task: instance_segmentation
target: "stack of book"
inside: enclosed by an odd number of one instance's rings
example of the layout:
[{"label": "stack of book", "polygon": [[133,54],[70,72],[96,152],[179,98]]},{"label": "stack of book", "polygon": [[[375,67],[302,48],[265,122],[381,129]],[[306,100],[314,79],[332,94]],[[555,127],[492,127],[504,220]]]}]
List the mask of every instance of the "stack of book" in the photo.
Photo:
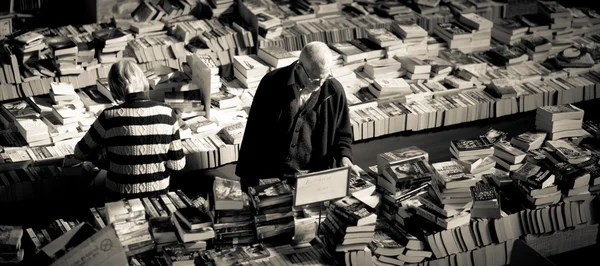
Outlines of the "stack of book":
[{"label": "stack of book", "polygon": [[145,216],[145,209],[140,199],[133,199],[129,200],[123,200],[115,202],[109,202],[105,204],[106,219],[109,224],[113,224],[121,244],[125,249],[128,255],[132,255],[147,251],[154,248],[154,244],[149,229],[149,224]]},{"label": "stack of book", "polygon": [[579,137],[584,135],[585,133],[582,129],[582,123],[584,115],[584,111],[570,104],[562,105],[539,107],[536,111],[536,129],[540,131],[547,132],[548,134],[547,138],[550,140],[573,137]]},{"label": "stack of book", "polygon": [[233,62],[234,70],[234,74],[235,78],[239,80],[243,86],[250,89],[253,88],[257,88],[261,80],[270,70],[267,64],[262,61],[258,56],[254,55],[241,55],[239,56],[235,56]]},{"label": "stack of book", "polygon": [[130,33],[126,33],[120,29],[116,28],[109,28],[96,31],[93,34],[94,39],[95,43],[96,53],[96,57],[100,63],[105,64],[111,64],[117,62],[123,58],[123,52],[127,45],[128,40],[132,37]]},{"label": "stack of book", "polygon": [[428,51],[428,47],[427,42],[428,36],[427,32],[420,26],[416,24],[400,23],[393,23],[391,26],[391,31],[395,34],[400,37],[402,41],[402,45],[393,46],[387,49],[388,53],[388,57],[395,55],[400,52],[409,55],[426,55]]},{"label": "stack of book", "polygon": [[492,155],[484,157],[475,159],[463,160],[455,160],[460,164],[464,166],[476,179],[481,180],[481,177],[484,175],[493,173],[495,171],[496,161]]},{"label": "stack of book", "polygon": [[212,199],[210,202],[213,212],[214,219],[215,239],[215,244],[226,245],[243,244],[241,245],[256,243],[256,232],[254,222],[254,214],[252,211],[249,198],[245,192],[242,192],[241,185],[238,181],[216,177],[213,184]]},{"label": "stack of book", "polygon": [[219,76],[219,68],[208,54],[197,54],[196,55],[192,55],[187,58],[189,64],[191,68],[194,84],[198,86],[201,90],[209,90],[211,94],[218,93],[222,85],[221,80]]},{"label": "stack of book", "polygon": [[516,147],[524,151],[536,150],[542,147],[546,138],[547,134],[546,132],[526,132],[518,135],[512,138],[510,142],[512,146]]},{"label": "stack of book", "polygon": [[368,87],[370,92],[376,97],[381,98],[392,96],[402,97],[407,95],[411,95],[412,91],[409,84],[402,78],[393,78],[389,79],[375,79],[373,83]]},{"label": "stack of book", "polygon": [[475,185],[477,181],[475,177],[464,167],[455,161],[448,161],[431,164],[434,172],[430,187],[428,189],[429,195],[424,195],[419,197],[419,202],[425,203],[417,208],[417,215],[430,222],[446,229],[453,228],[464,224],[468,222],[470,218],[470,214],[466,212],[472,205],[472,199],[470,191],[470,187]]},{"label": "stack of book", "polygon": [[255,220],[257,240],[265,240],[273,238],[283,240],[291,240],[294,234],[294,217],[292,209],[293,203],[293,192],[292,187],[285,182],[275,180],[272,182],[264,183],[254,187],[250,187],[248,194],[256,212]]},{"label": "stack of book", "polygon": [[545,167],[527,162],[516,170],[511,172],[511,178],[513,179],[513,183],[530,204],[528,205],[531,206],[540,207],[558,202],[561,198],[561,194],[558,188],[555,184],[555,175]]},{"label": "stack of book", "polygon": [[18,226],[14,226],[0,225],[0,264],[18,264],[23,261],[24,255],[24,251],[21,247],[22,238],[24,233],[23,227]]},{"label": "stack of book", "polygon": [[405,71],[401,69],[401,63],[393,58],[380,59],[382,60],[370,61],[365,63],[363,69],[363,73],[368,77],[372,79],[392,79],[400,77],[405,74]]},{"label": "stack of book", "polygon": [[282,32],[283,32],[282,21],[278,18],[268,13],[263,11],[255,15],[258,20],[258,32],[259,36],[265,39],[272,39],[281,36]]},{"label": "stack of book", "polygon": [[77,43],[77,51],[78,49],[77,57],[77,61],[85,70],[89,70],[98,68],[100,66],[97,59],[95,58],[96,50],[94,46],[93,42],[83,42],[81,43]]},{"label": "stack of book", "polygon": [[486,138],[478,137],[473,139],[457,140],[451,141],[450,148],[450,152],[455,159],[465,162],[475,160],[489,156],[493,154],[494,152],[493,144],[489,142]]},{"label": "stack of book", "polygon": [[399,224],[383,220],[378,220],[377,223],[374,239],[368,246],[373,254],[372,260],[374,265],[403,265],[409,263],[419,263],[432,256],[432,252],[429,250],[424,242],[419,240],[408,232],[401,226]]},{"label": "stack of book", "polygon": [[491,42],[492,35],[493,22],[478,15],[474,13],[462,13],[459,18],[459,22],[463,24],[470,28],[472,32],[472,38],[470,46],[470,49],[466,49],[466,51],[473,52],[480,52],[488,50],[490,46]]},{"label": "stack of book", "polygon": [[570,11],[556,1],[539,1],[538,4],[538,16],[549,24],[553,34],[554,38],[559,39],[569,38],[573,36],[573,31],[571,27],[572,21],[572,15]]},{"label": "stack of book", "polygon": [[514,45],[518,44],[528,31],[529,27],[524,24],[519,20],[515,18],[506,18],[495,22],[492,31],[492,37],[497,41],[503,44],[508,45]]},{"label": "stack of book", "polygon": [[298,56],[280,47],[276,46],[270,46],[268,47],[260,47],[257,53],[257,56],[271,67],[275,68],[275,69],[290,65],[292,63],[298,60]]},{"label": "stack of book", "polygon": [[494,152],[493,154],[496,161],[497,165],[506,170],[513,171],[521,167],[526,157],[526,153],[519,149],[510,145],[509,143],[502,142],[498,143],[494,146]]},{"label": "stack of book", "polygon": [[[394,220],[398,211],[400,203],[415,195],[423,187],[431,180],[431,170],[428,161],[429,156],[428,153],[415,146],[409,147],[380,154],[377,155],[376,178],[377,190],[382,194],[381,201],[381,215],[391,220]],[[413,174],[419,174],[421,177],[414,177]]]},{"label": "stack of book", "polygon": [[474,186],[470,187],[473,203],[472,207],[470,211],[471,215],[471,218],[494,219],[499,219],[501,216],[500,201],[499,197],[495,188],[489,184],[481,182],[479,182]]},{"label": "stack of book", "polygon": [[[25,59],[28,54],[32,54],[45,48],[46,48],[46,44],[44,41],[44,36],[37,32],[33,31],[29,31],[18,36],[14,38],[18,43],[20,49],[23,54]],[[23,60],[26,61],[28,60]]]},{"label": "stack of book", "polygon": [[63,75],[80,74],[83,70],[79,64],[78,66],[78,48],[77,44],[67,37],[58,36],[47,39],[46,42],[50,50],[53,54],[53,59],[54,65],[59,71]]},{"label": "stack of book", "polygon": [[174,211],[171,215],[171,219],[175,227],[178,238],[185,247],[191,250],[205,249],[208,241],[215,238],[215,233],[211,216],[206,212],[195,206],[185,206]]},{"label": "stack of book", "polygon": [[431,65],[426,62],[415,57],[401,57],[397,55],[394,58],[398,60],[402,64],[402,68],[406,70],[406,77],[411,80],[428,80],[430,76],[431,69]]},{"label": "stack of book", "polygon": [[323,242],[328,249],[333,250],[347,254],[352,251],[364,251],[368,244],[372,242],[374,235],[377,217],[376,211],[363,203],[354,197],[349,196],[331,203],[328,210],[327,217],[320,227],[320,232],[323,236]]}]

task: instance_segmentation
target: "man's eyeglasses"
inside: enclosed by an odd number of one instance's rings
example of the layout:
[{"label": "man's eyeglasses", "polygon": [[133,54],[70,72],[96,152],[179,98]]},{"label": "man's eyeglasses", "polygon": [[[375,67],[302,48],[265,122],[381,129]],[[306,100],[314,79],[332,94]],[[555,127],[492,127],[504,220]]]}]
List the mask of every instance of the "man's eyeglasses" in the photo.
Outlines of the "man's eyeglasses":
[{"label": "man's eyeglasses", "polygon": [[310,83],[314,84],[318,84],[322,82],[324,80],[326,80],[332,77],[331,73],[330,73],[326,76],[322,78],[312,78],[303,65],[300,61],[297,61],[297,65],[302,68],[304,72]]}]

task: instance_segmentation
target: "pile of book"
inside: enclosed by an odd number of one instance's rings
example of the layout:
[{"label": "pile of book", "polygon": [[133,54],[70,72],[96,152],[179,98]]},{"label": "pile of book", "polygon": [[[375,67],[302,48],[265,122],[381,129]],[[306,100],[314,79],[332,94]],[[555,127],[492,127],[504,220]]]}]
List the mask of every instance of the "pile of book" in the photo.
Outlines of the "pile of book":
[{"label": "pile of book", "polygon": [[210,56],[205,54],[199,55],[194,55],[186,57],[189,65],[190,65],[192,75],[192,79],[199,88],[203,90],[208,90],[211,94],[218,93],[222,85],[221,80],[219,76],[219,69],[215,63]]},{"label": "pile of book", "polygon": [[331,203],[325,220],[321,225],[319,233],[323,235],[323,241],[326,247],[333,251],[340,253],[340,257],[345,257],[346,261],[350,260],[352,252],[363,251],[367,248],[368,244],[372,242],[375,232],[375,226],[377,218],[376,211],[354,197],[349,196]]},{"label": "pile of book", "polygon": [[487,219],[499,219],[501,216],[500,200],[495,187],[489,184],[481,182],[479,182],[474,186],[470,187],[473,203],[470,211],[471,215],[471,218],[478,219],[476,218]]},{"label": "pile of book", "polygon": [[243,245],[249,245],[257,242],[254,215],[248,195],[242,191],[240,182],[219,177],[215,177],[211,198],[210,204],[214,220],[215,240],[215,244],[222,245],[232,245],[236,244]]},{"label": "pile of book", "polygon": [[105,205],[106,222],[113,225],[121,244],[125,248],[127,255],[133,255],[153,249],[154,245],[149,229],[149,224],[146,215],[145,209],[140,199],[133,199],[129,200],[123,200],[115,202],[107,202]]},{"label": "pile of book", "polygon": [[58,37],[49,38],[46,42],[50,50],[52,51],[54,60],[53,61],[55,67],[59,70],[62,75],[80,74],[83,70],[79,64],[78,66],[78,48],[77,44],[67,37],[58,36]]},{"label": "pile of book", "polygon": [[267,179],[257,186],[249,188],[248,195],[256,212],[255,218],[256,234],[257,240],[262,241],[276,237],[282,241],[286,240],[291,241],[294,234],[295,223],[294,220],[294,214],[292,209],[293,203],[293,188],[285,182],[278,180]]},{"label": "pile of book", "polygon": [[100,63],[105,64],[109,64],[117,62],[123,58],[123,53],[127,46],[127,44],[132,35],[121,30],[117,28],[111,28],[109,29],[104,29],[96,31],[93,34],[95,45],[96,57]]},{"label": "pile of book", "polygon": [[235,56],[233,59],[234,74],[235,78],[239,80],[242,85],[247,88],[257,88],[261,80],[270,70],[267,64],[262,61],[258,56],[254,55],[242,55],[240,56]]},{"label": "pile of book", "polygon": [[572,105],[569,104],[565,105],[561,105],[541,107],[536,110],[536,129],[540,131],[547,132],[547,138],[551,140],[573,137],[579,137],[583,135],[582,126],[584,114],[584,111]]},{"label": "pile of book", "polygon": [[18,264],[23,260],[24,256],[24,251],[21,247],[22,238],[24,233],[23,227],[18,226],[14,226],[0,225],[0,254],[3,256],[0,256],[0,264]]}]

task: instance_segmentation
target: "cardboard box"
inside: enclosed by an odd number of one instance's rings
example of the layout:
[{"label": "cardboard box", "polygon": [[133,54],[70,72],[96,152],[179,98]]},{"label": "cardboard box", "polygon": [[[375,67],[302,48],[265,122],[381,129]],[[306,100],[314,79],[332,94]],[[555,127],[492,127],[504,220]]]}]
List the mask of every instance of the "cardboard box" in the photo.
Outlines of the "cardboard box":
[{"label": "cardboard box", "polygon": [[36,265],[69,266],[113,266],[128,265],[127,257],[112,225],[107,226],[100,231],[96,231],[92,226],[86,223],[82,223],[45,246],[37,255],[38,259]]}]

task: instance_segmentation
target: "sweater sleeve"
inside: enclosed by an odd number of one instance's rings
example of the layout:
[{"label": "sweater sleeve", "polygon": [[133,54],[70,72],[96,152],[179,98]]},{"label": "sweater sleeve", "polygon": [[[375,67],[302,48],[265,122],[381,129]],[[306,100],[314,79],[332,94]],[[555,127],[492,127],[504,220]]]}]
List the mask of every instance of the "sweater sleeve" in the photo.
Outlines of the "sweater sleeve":
[{"label": "sweater sleeve", "polygon": [[[333,147],[334,155],[336,155],[336,160],[340,161],[342,157],[347,157],[352,161],[352,148],[353,138],[352,125],[350,121],[350,117],[349,110],[346,97],[344,93],[343,89],[337,91],[341,94],[339,95],[338,108],[337,106],[338,112],[337,125],[335,135],[335,141]],[[334,86],[341,86],[337,80],[334,82]]]},{"label": "sweater sleeve", "polygon": [[74,152],[75,157],[81,160],[90,160],[93,156],[97,156],[103,146],[106,132],[106,117],[104,112],[102,112],[92,125],[88,131],[80,141],[76,144]]},{"label": "sweater sleeve", "polygon": [[174,110],[172,115],[174,122],[172,126],[173,129],[171,139],[167,156],[166,167],[173,171],[179,171],[183,169],[186,164],[186,160],[181,141],[180,134],[179,122],[176,114]]}]

